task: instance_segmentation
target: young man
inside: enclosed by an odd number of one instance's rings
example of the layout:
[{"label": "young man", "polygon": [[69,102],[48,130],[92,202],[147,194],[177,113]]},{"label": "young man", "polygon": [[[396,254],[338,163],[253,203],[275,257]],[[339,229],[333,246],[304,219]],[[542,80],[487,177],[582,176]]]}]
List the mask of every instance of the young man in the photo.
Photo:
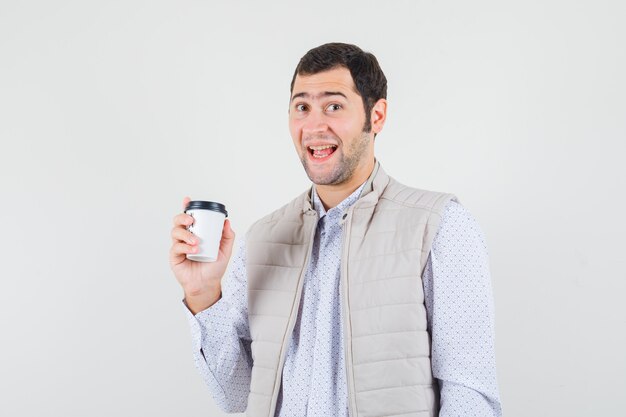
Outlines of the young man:
[{"label": "young man", "polygon": [[172,231],[171,268],[184,290],[186,309],[192,329],[196,364],[219,406],[226,412],[246,412],[250,416],[501,416],[501,410],[496,380],[492,298],[487,252],[480,226],[454,195],[406,187],[388,176],[374,157],[374,139],[385,123],[387,81],[374,56],[353,45],[332,42],[310,50],[299,62],[292,81],[289,114],[290,131],[298,155],[313,186],[296,199],[252,225],[237,253],[229,280],[222,281],[232,250],[235,235],[226,219],[217,263],[195,263],[184,256],[197,250],[197,239],[184,228],[194,220],[186,214],[176,215]]}]

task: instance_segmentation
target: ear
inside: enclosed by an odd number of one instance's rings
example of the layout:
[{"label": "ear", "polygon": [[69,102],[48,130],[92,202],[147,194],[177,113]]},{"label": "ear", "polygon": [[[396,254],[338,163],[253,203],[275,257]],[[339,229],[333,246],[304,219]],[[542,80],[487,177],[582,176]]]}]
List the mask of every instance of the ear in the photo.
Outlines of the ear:
[{"label": "ear", "polygon": [[371,114],[371,127],[373,133],[378,134],[382,129],[384,125],[386,119],[387,105],[387,100],[381,97],[375,104],[372,109]]}]

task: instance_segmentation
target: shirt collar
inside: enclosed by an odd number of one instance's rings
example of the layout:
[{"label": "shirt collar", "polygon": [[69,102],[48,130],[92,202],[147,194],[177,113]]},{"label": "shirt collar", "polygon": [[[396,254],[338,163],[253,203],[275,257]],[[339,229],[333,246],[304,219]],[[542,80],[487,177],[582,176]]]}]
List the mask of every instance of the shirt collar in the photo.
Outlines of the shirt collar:
[{"label": "shirt collar", "polygon": [[350,195],[342,201],[336,206],[327,211],[325,209],[316,191],[316,187],[314,185],[312,188],[312,195],[313,209],[317,212],[320,219],[325,215],[329,214],[329,217],[338,217],[358,200],[363,189],[367,181],[362,184]]}]

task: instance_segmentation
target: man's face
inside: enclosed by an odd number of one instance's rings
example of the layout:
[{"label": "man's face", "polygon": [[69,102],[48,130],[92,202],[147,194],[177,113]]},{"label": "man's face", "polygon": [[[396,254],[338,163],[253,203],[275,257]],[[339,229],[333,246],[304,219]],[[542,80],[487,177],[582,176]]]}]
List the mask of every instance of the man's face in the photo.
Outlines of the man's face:
[{"label": "man's face", "polygon": [[363,128],[366,120],[361,96],[357,92],[349,70],[343,67],[311,75],[297,75],[294,82],[289,111],[289,127],[294,144],[306,172],[311,181],[318,185],[337,185],[348,181],[356,169],[374,158],[373,133],[364,133]]}]

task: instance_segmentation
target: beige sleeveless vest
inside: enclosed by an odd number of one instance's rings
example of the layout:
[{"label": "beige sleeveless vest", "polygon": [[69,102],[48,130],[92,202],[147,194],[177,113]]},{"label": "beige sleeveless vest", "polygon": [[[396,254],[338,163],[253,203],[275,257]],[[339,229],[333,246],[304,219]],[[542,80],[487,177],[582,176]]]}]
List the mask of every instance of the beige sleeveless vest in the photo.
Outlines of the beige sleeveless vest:
[{"label": "beige sleeveless vest", "polygon": [[[400,184],[385,174],[377,163],[359,199],[344,215],[341,269],[342,309],[349,410],[350,417],[432,417],[438,415],[438,391],[431,373],[430,344],[421,278],[434,237],[437,233],[443,208],[455,195],[410,188]],[[285,206],[260,220],[251,227],[247,236],[248,309],[253,364],[247,416],[274,417],[286,353],[296,319],[318,217],[311,203],[309,190]]]}]

